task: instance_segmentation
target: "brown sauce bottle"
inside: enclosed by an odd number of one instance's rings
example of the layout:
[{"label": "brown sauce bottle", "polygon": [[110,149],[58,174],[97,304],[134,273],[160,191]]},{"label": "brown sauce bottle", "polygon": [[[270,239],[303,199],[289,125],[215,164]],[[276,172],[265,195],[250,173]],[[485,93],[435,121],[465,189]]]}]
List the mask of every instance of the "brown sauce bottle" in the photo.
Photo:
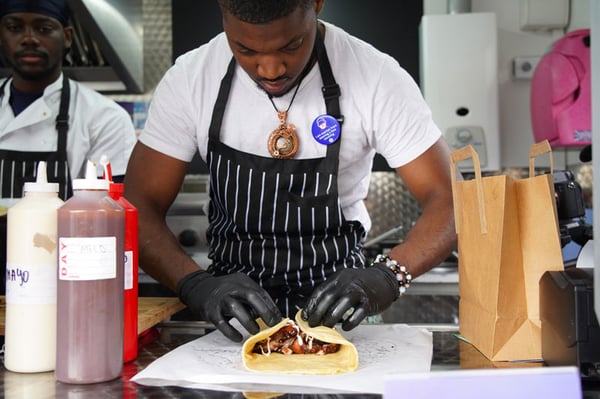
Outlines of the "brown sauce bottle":
[{"label": "brown sauce bottle", "polygon": [[57,350],[55,376],[59,382],[80,384],[95,383],[111,380],[120,376],[123,363],[123,334],[124,236],[125,210],[108,195],[109,181],[96,178],[96,165],[88,160],[86,179],[74,179],[73,184],[74,194],[58,211],[58,273],[57,296]]}]

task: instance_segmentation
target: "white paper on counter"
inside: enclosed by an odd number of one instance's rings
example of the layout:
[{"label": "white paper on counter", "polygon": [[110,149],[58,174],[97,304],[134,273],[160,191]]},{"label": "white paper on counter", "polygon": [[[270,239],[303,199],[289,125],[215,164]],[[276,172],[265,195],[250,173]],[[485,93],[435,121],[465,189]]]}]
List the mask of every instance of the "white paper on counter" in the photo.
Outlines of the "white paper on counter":
[{"label": "white paper on counter", "polygon": [[355,345],[359,354],[359,368],[353,372],[335,375],[313,376],[294,374],[270,374],[250,372],[242,365],[241,352],[242,344],[232,342],[219,332],[215,331],[179,347],[156,360],[132,378],[137,384],[159,386],[177,386],[191,388],[227,391],[303,393],[367,393],[384,394],[384,375],[412,372],[430,372],[433,350],[432,333],[422,328],[414,327],[403,324],[392,324],[370,325],[365,324],[342,334]]}]

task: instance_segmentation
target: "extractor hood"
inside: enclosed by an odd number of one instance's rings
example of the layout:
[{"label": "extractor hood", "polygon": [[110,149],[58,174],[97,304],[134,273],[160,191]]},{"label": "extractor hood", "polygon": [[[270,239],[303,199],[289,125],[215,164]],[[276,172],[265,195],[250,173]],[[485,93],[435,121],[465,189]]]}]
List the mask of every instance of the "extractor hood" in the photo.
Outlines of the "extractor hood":
[{"label": "extractor hood", "polygon": [[[75,32],[72,48],[66,58],[64,71],[70,77],[104,93],[124,93],[139,94],[144,92],[143,4],[143,0],[68,0],[72,13],[71,21]],[[0,75],[5,76],[10,73],[5,64]]]},{"label": "extractor hood", "polygon": [[[142,0],[69,0],[73,15],[74,28],[78,34],[83,51],[93,52],[95,45],[104,57],[103,65],[95,65],[91,62],[85,67],[73,68],[74,79],[88,81],[98,85],[97,90],[119,92],[140,93],[144,92],[143,5]],[[76,74],[81,73],[85,76],[77,76]],[[91,68],[89,72],[85,72],[87,68]],[[86,38],[91,39],[86,43]]]}]

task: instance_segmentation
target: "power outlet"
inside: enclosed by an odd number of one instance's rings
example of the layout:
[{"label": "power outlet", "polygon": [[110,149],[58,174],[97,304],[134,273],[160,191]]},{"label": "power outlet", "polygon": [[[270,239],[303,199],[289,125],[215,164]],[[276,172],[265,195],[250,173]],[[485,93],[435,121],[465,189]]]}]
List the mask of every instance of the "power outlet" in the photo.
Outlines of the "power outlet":
[{"label": "power outlet", "polygon": [[513,77],[516,79],[531,80],[536,67],[539,62],[541,58],[540,56],[518,56],[513,59]]}]

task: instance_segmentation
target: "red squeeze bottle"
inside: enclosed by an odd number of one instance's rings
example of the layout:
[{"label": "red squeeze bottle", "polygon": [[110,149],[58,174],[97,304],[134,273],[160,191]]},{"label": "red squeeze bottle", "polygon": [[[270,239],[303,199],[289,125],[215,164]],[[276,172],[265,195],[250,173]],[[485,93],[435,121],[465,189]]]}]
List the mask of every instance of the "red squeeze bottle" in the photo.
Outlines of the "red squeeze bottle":
[{"label": "red squeeze bottle", "polygon": [[123,361],[126,363],[133,360],[137,357],[138,351],[138,331],[137,327],[138,321],[138,210],[123,196],[124,186],[122,183],[110,183],[109,196],[125,209],[125,234],[124,247],[125,251],[124,268],[124,345]]}]

